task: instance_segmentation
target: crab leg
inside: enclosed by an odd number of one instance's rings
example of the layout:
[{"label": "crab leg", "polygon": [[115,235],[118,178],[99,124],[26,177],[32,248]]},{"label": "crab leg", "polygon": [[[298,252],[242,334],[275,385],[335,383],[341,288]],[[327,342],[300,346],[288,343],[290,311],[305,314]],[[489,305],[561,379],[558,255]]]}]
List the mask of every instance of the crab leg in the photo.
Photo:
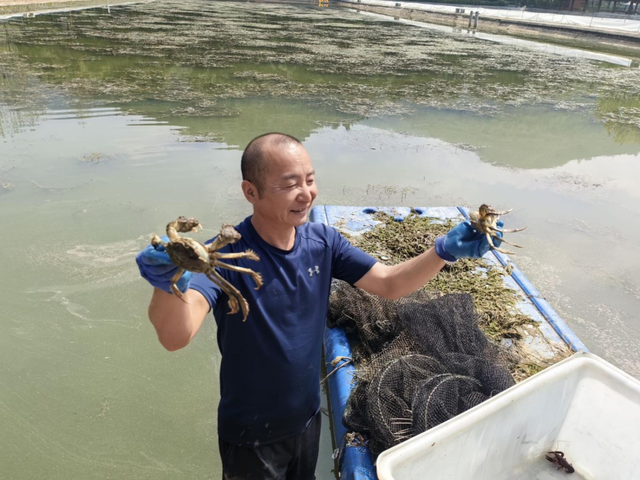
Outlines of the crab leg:
[{"label": "crab leg", "polygon": [[502,229],[498,227],[492,227],[493,229],[502,233],[514,233],[522,231],[526,229],[527,227],[512,229]]},{"label": "crab leg", "polygon": [[489,244],[492,249],[497,251],[501,253],[510,254],[514,254],[516,253],[512,252],[499,248],[495,246],[492,240],[492,236],[487,232],[485,235]]},{"label": "crab leg", "polygon": [[[231,284],[225,279],[217,272],[213,268],[210,273],[218,280],[218,283],[223,290],[231,299],[232,294],[239,303],[243,313],[243,322],[246,321],[248,315],[249,307],[247,302],[242,295],[240,291]],[[237,308],[236,310],[233,314],[237,312]]]},{"label": "crab leg", "polygon": [[179,290],[176,284],[177,283],[184,272],[183,268],[178,270],[171,280],[171,289],[174,294],[182,301],[185,303],[189,303],[183,298],[183,293]]},{"label": "crab leg", "polygon": [[246,258],[252,260],[259,261],[259,257],[254,251],[249,249],[244,252],[230,253],[222,253],[214,252],[210,255],[221,259],[231,259]]},{"label": "crab leg", "polygon": [[231,293],[228,290],[221,282],[210,273],[206,271],[205,275],[215,284],[219,286],[222,290],[228,297],[228,304],[230,308],[230,314],[234,314],[239,311],[239,307],[238,302],[235,296]]},{"label": "crab leg", "polygon": [[222,290],[228,297],[228,304],[230,309],[229,314],[236,314],[239,310],[239,306],[238,301],[234,294],[227,289],[228,288],[210,273],[208,272],[204,274],[214,283],[219,286]]},{"label": "crab leg", "polygon": [[263,281],[260,273],[254,271],[250,269],[233,265],[231,265],[221,262],[216,262],[216,267],[218,267],[246,274],[251,275],[254,280],[256,284],[255,290],[257,290],[263,285]]},{"label": "crab leg", "polygon": [[503,238],[505,237],[500,237],[497,235],[492,231],[491,232],[492,239],[493,238],[499,239],[502,242],[507,244],[510,245],[514,246],[518,248],[524,248],[524,247],[517,244],[511,242],[505,239]]},{"label": "crab leg", "polygon": [[[515,247],[520,248],[524,248],[523,246],[513,243],[504,239],[505,238],[500,238],[500,239],[502,242]],[[498,238],[500,237],[495,237]]]}]

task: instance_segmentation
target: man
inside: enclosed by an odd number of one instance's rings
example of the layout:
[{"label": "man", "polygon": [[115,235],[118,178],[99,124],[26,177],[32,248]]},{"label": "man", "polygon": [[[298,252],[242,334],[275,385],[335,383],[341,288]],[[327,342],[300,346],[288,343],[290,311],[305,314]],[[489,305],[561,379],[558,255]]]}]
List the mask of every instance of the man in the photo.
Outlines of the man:
[{"label": "man", "polygon": [[218,432],[224,479],[306,480],[314,478],[320,431],[320,392],[319,383],[322,341],[332,277],[342,279],[368,292],[396,300],[422,287],[448,262],[465,257],[480,257],[489,250],[486,238],[465,221],[437,240],[436,247],[415,258],[395,266],[386,266],[351,245],[334,228],[306,221],[317,192],[314,169],[308,153],[298,140],[287,135],[272,132],[253,139],[243,153],[241,164],[243,180],[241,186],[245,197],[253,207],[253,214],[236,227],[242,238],[238,243],[224,247],[223,252],[257,251],[259,262],[242,259],[235,264],[261,272],[264,286],[257,291],[250,276],[221,268],[220,274],[237,288],[248,301],[251,310],[245,323],[241,312],[229,316],[226,295],[203,274],[185,273],[178,283],[187,303],[170,294],[169,281],[177,270],[166,253],[149,246],[138,255],[137,260],[142,275],[155,287],[149,308],[149,317],[163,346],[171,351],[183,348],[193,339],[209,311],[213,311],[218,327],[218,343],[222,356],[220,376],[221,396],[218,412]]}]

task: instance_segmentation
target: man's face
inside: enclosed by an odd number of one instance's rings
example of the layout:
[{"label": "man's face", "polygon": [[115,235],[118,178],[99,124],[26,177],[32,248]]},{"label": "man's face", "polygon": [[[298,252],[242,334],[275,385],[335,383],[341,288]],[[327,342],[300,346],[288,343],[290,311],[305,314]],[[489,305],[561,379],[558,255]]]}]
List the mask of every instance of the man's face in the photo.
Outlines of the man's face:
[{"label": "man's face", "polygon": [[269,145],[267,152],[268,167],[264,179],[264,185],[262,193],[253,203],[256,212],[271,222],[284,226],[299,226],[305,223],[312,204],[317,195],[317,187],[315,181],[315,175],[310,157],[304,147],[295,144],[275,147]]}]

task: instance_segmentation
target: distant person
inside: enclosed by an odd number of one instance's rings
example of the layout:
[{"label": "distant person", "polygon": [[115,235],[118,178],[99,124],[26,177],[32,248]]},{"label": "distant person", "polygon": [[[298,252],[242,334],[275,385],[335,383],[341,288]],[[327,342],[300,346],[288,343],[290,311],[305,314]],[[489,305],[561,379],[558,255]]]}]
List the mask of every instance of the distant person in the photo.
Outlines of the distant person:
[{"label": "distant person", "polygon": [[407,295],[425,285],[445,264],[466,257],[480,257],[490,249],[485,237],[467,222],[462,223],[437,240],[435,248],[401,264],[387,267],[352,245],[334,229],[322,224],[306,222],[318,190],[310,155],[298,140],[286,134],[268,133],[251,140],[241,157],[242,190],[246,199],[253,207],[253,213],[235,228],[243,237],[238,243],[225,247],[221,252],[240,252],[252,248],[259,256],[261,261],[239,260],[235,264],[261,272],[265,284],[257,291],[250,276],[220,268],[219,273],[239,290],[249,303],[250,313],[245,323],[240,312],[230,316],[226,294],[203,274],[185,273],[178,283],[187,304],[170,293],[170,280],[177,270],[166,253],[150,245],[136,256],[140,272],[154,287],[148,313],[161,344],[170,352],[185,347],[195,336],[208,313],[212,310],[218,327],[217,338],[222,357],[220,376],[221,399],[218,410],[219,449],[223,467],[223,479],[313,480],[317,460],[321,425],[320,402],[320,378],[322,335],[326,320],[331,278],[341,279],[370,293],[393,299]]}]

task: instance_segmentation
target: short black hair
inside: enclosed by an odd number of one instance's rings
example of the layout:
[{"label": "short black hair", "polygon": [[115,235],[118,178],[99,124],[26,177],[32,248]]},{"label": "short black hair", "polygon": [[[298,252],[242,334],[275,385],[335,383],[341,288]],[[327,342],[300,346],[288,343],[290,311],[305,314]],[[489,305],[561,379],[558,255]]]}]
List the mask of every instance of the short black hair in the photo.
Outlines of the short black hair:
[{"label": "short black hair", "polygon": [[276,147],[281,146],[298,145],[302,146],[301,142],[293,136],[277,132],[270,132],[259,136],[250,141],[242,154],[241,165],[242,179],[250,182],[255,185],[258,195],[261,196],[264,186],[264,177],[268,169],[267,160],[265,152],[267,146],[271,146]]}]

